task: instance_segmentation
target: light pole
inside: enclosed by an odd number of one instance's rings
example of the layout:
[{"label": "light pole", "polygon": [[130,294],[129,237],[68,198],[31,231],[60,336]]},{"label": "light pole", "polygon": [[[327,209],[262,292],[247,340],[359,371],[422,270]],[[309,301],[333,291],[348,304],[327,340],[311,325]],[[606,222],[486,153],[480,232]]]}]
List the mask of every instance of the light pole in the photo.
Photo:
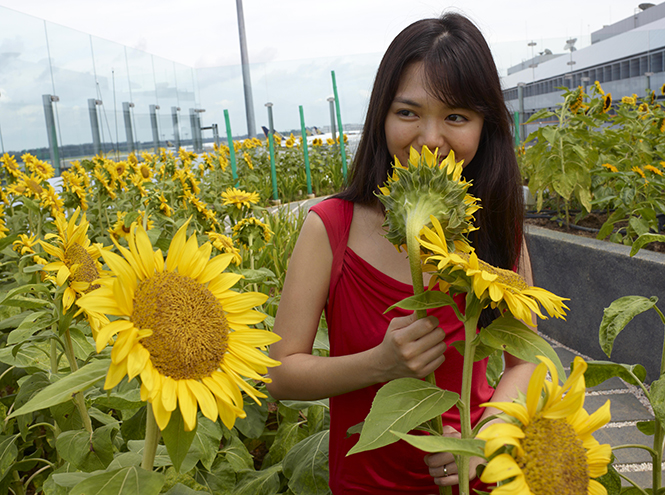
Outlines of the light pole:
[{"label": "light pole", "polygon": [[5,153],[4,144],[2,136],[1,125],[0,128],[0,147],[3,154]]},{"label": "light pole", "polygon": [[247,45],[245,31],[243,7],[242,0],[236,0],[239,36],[240,40],[241,61],[246,112],[248,138],[256,137],[254,112],[250,73],[249,66]]}]

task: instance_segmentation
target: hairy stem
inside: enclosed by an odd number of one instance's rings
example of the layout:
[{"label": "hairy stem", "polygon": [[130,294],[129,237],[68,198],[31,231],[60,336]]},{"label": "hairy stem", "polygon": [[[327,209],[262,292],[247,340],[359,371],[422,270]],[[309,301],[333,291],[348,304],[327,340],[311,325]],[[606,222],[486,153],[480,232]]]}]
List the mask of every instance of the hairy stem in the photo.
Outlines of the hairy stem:
[{"label": "hairy stem", "polygon": [[[83,394],[80,392],[74,395],[73,399],[81,417],[85,429],[92,435],[93,431],[91,420],[84,400]],[[79,370],[74,351],[69,330],[68,328],[64,334],[64,342],[65,354],[70,365],[71,373]]]},{"label": "hairy stem", "polygon": [[141,467],[146,470],[152,471],[157,448],[161,436],[161,432],[156,422],[151,403],[147,402],[147,408],[146,429],[145,442],[143,456]]}]

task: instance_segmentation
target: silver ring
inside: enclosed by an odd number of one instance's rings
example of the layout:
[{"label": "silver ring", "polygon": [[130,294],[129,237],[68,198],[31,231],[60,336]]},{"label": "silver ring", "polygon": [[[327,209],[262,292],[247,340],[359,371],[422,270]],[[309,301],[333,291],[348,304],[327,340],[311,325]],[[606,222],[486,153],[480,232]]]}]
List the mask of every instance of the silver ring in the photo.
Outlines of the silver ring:
[{"label": "silver ring", "polygon": [[443,477],[448,477],[449,475],[447,468],[446,464],[445,466],[444,464],[443,471]]}]

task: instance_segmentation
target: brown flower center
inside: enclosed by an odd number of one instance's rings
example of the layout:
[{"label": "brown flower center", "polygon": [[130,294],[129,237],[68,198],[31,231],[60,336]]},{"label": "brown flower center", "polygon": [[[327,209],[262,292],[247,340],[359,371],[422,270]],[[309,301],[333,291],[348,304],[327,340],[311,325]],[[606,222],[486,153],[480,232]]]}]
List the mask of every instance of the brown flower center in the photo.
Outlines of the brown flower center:
[{"label": "brown flower center", "polygon": [[523,443],[525,455],[516,459],[524,473],[531,492],[540,495],[584,495],[588,493],[589,478],[587,457],[582,441],[576,434],[572,426],[564,420],[554,420],[537,417],[524,429],[525,436]]},{"label": "brown flower center", "polygon": [[99,272],[95,262],[84,247],[78,244],[74,243],[67,248],[65,252],[65,263],[71,271],[71,280],[79,282],[87,282],[92,285],[85,291],[87,292],[96,289],[99,285],[91,283],[99,278]]},{"label": "brown flower center", "polygon": [[189,379],[198,379],[208,376],[217,369],[222,362],[227,349],[229,328],[222,306],[214,295],[204,286],[191,278],[171,272],[163,272],[140,282],[135,294],[131,320],[138,329],[151,329],[154,333],[140,342],[150,353],[152,363],[159,372],[176,380]]}]

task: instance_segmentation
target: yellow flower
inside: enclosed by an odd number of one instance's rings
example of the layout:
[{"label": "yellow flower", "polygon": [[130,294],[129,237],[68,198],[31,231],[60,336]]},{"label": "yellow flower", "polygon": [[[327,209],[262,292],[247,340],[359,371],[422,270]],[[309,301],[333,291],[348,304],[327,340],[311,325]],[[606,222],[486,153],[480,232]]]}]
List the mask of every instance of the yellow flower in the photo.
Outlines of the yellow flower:
[{"label": "yellow flower", "polygon": [[96,341],[98,353],[106,346],[109,339],[117,335],[111,354],[111,362],[104,387],[108,389],[115,387],[126,375],[129,380],[141,375],[141,398],[150,402],[159,428],[165,429],[176,406],[180,410],[188,432],[195,428],[198,407],[205,416],[214,422],[219,416],[228,428],[232,428],[237,417],[245,417],[241,390],[260,403],[257,397],[266,397],[245,381],[242,376],[266,382],[267,367],[280,365],[260,351],[280,337],[268,331],[249,328],[262,321],[266,315],[253,309],[267,300],[267,295],[255,292],[239,293],[230,288],[243,276],[224,272],[234,255],[224,253],[210,260],[211,244],[206,243],[199,247],[195,234],[186,239],[187,221],[173,237],[165,260],[160,250],[154,251],[148,236],[141,226],[133,226],[128,241],[129,249],[116,245],[122,256],[106,251],[103,257],[113,273],[112,284],[106,284],[80,300],[78,304],[89,310],[101,310],[118,318],[101,329]]},{"label": "yellow flower", "polygon": [[605,93],[601,86],[601,84],[596,80],[594,84],[596,90],[598,94],[604,95]]},{"label": "yellow flower", "polygon": [[623,96],[625,97],[622,97],[621,102],[624,104],[632,105],[636,105],[637,101],[636,98],[631,97],[627,96]]},{"label": "yellow flower", "polygon": [[655,167],[651,165],[645,165],[643,169],[648,170],[660,176],[663,176],[663,172],[660,171],[660,170]]},{"label": "yellow flower", "polygon": [[6,237],[9,230],[6,226],[5,222],[4,213],[4,205],[0,204],[0,238],[4,238]]},{"label": "yellow flower", "polygon": [[327,138],[326,140],[326,144],[330,146],[335,144],[336,142],[335,140],[331,138]]},{"label": "yellow flower", "polygon": [[41,201],[40,206],[43,208],[50,208],[51,212],[51,215],[55,216],[57,212],[63,212],[64,202],[56,192],[52,185],[47,183],[47,187],[40,196]]},{"label": "yellow flower", "polygon": [[437,279],[443,279],[445,284],[453,284],[468,292],[472,291],[481,302],[487,302],[503,311],[508,310],[516,318],[531,324],[531,310],[541,318],[547,318],[540,310],[541,305],[550,316],[566,319],[564,309],[569,309],[562,301],[567,300],[539,287],[529,286],[520,275],[512,271],[495,267],[479,259],[473,249],[456,244],[456,251],[449,252],[444,232],[436,217],[430,217],[435,230],[424,226],[422,233],[426,239],[419,238],[420,244],[434,254],[427,259],[439,262],[437,267],[439,272],[433,275],[430,284],[436,283]]},{"label": "yellow flower", "polygon": [[0,157],[0,162],[3,166],[6,171],[11,175],[17,179],[21,173],[20,169],[14,155],[9,155],[7,152]]},{"label": "yellow flower", "polygon": [[251,157],[248,152],[244,152],[243,155],[243,157],[248,166],[252,171],[254,168]]},{"label": "yellow flower", "polygon": [[[610,400],[590,416],[583,408],[585,392],[584,372],[588,365],[579,357],[575,357],[573,370],[562,388],[559,384],[556,368],[548,358],[537,356],[541,361],[531,377],[526,397],[519,402],[511,403],[487,403],[482,405],[497,408],[509,416],[508,423],[495,423],[479,433],[478,438],[486,441],[485,456],[491,459],[480,477],[484,483],[503,483],[491,491],[492,495],[526,494],[549,495],[569,493],[595,495],[606,495],[606,489],[594,479],[606,474],[611,457],[611,446],[606,444],[601,445],[591,434],[610,421]],[[546,380],[548,369],[552,377],[552,383]]]},{"label": "yellow flower", "polygon": [[240,243],[247,247],[261,247],[270,240],[272,236],[272,232],[268,226],[259,220],[253,217],[241,219],[233,228],[234,236]]},{"label": "yellow flower", "polygon": [[239,250],[235,246],[232,239],[225,235],[211,231],[206,234],[207,235],[213,246],[221,252],[233,254],[232,262],[237,266],[241,265],[242,259]]},{"label": "yellow flower", "polygon": [[637,166],[633,166],[631,169],[631,170],[639,175],[643,178],[646,179],[646,177],[642,169],[641,169]]},{"label": "yellow flower", "polygon": [[293,134],[291,133],[289,137],[285,142],[285,146],[289,148],[293,147],[295,144],[295,138]]},{"label": "yellow flower", "polygon": [[30,236],[26,234],[19,234],[18,236],[19,238],[12,243],[12,249],[21,255],[28,254],[35,254],[33,247],[39,243],[39,240],[37,239],[37,235]]},{"label": "yellow flower", "polygon": [[664,83],[661,87],[661,94],[664,95],[665,95],[665,85]]},{"label": "yellow flower", "polygon": [[[125,225],[125,218],[128,212],[121,212],[116,212],[117,219],[112,229],[108,229],[110,234],[113,239],[121,238],[125,238],[129,235],[130,231],[130,226]],[[151,230],[154,226],[154,222],[153,222],[148,215],[147,224],[147,230]],[[139,216],[136,221],[143,223],[143,218],[146,213],[147,212],[139,211]]]},{"label": "yellow flower", "polygon": [[48,163],[38,159],[32,155],[27,153],[20,158],[24,161],[27,170],[36,175],[42,181],[46,181],[54,176],[54,168]]},{"label": "yellow flower", "polygon": [[607,93],[603,98],[603,104],[602,113],[606,113],[611,108],[612,102],[612,97],[611,93]]},{"label": "yellow flower", "polygon": [[[56,281],[58,286],[67,286],[63,295],[63,306],[65,310],[69,309],[77,298],[99,286],[96,284],[102,275],[101,265],[97,260],[101,254],[101,250],[98,245],[92,245],[87,236],[89,225],[84,213],[78,226],[76,222],[80,214],[80,209],[76,209],[68,222],[63,213],[57,213],[54,221],[58,234],[47,234],[44,241],[39,241],[43,249],[50,255],[59,260],[48,264],[43,269],[47,271],[57,271]],[[51,239],[55,240],[57,245],[46,242]]]},{"label": "yellow flower", "polygon": [[605,163],[601,166],[611,171],[612,172],[618,172],[618,170],[615,166],[608,163]]},{"label": "yellow flower", "polygon": [[252,203],[255,204],[260,200],[259,194],[255,192],[250,193],[230,186],[226,191],[222,193],[223,203],[225,205],[234,205],[240,210],[243,206],[250,207]]},{"label": "yellow flower", "polygon": [[172,216],[172,209],[168,204],[163,192],[162,192],[159,197],[160,204],[159,207],[160,210],[165,216],[170,217]]}]

